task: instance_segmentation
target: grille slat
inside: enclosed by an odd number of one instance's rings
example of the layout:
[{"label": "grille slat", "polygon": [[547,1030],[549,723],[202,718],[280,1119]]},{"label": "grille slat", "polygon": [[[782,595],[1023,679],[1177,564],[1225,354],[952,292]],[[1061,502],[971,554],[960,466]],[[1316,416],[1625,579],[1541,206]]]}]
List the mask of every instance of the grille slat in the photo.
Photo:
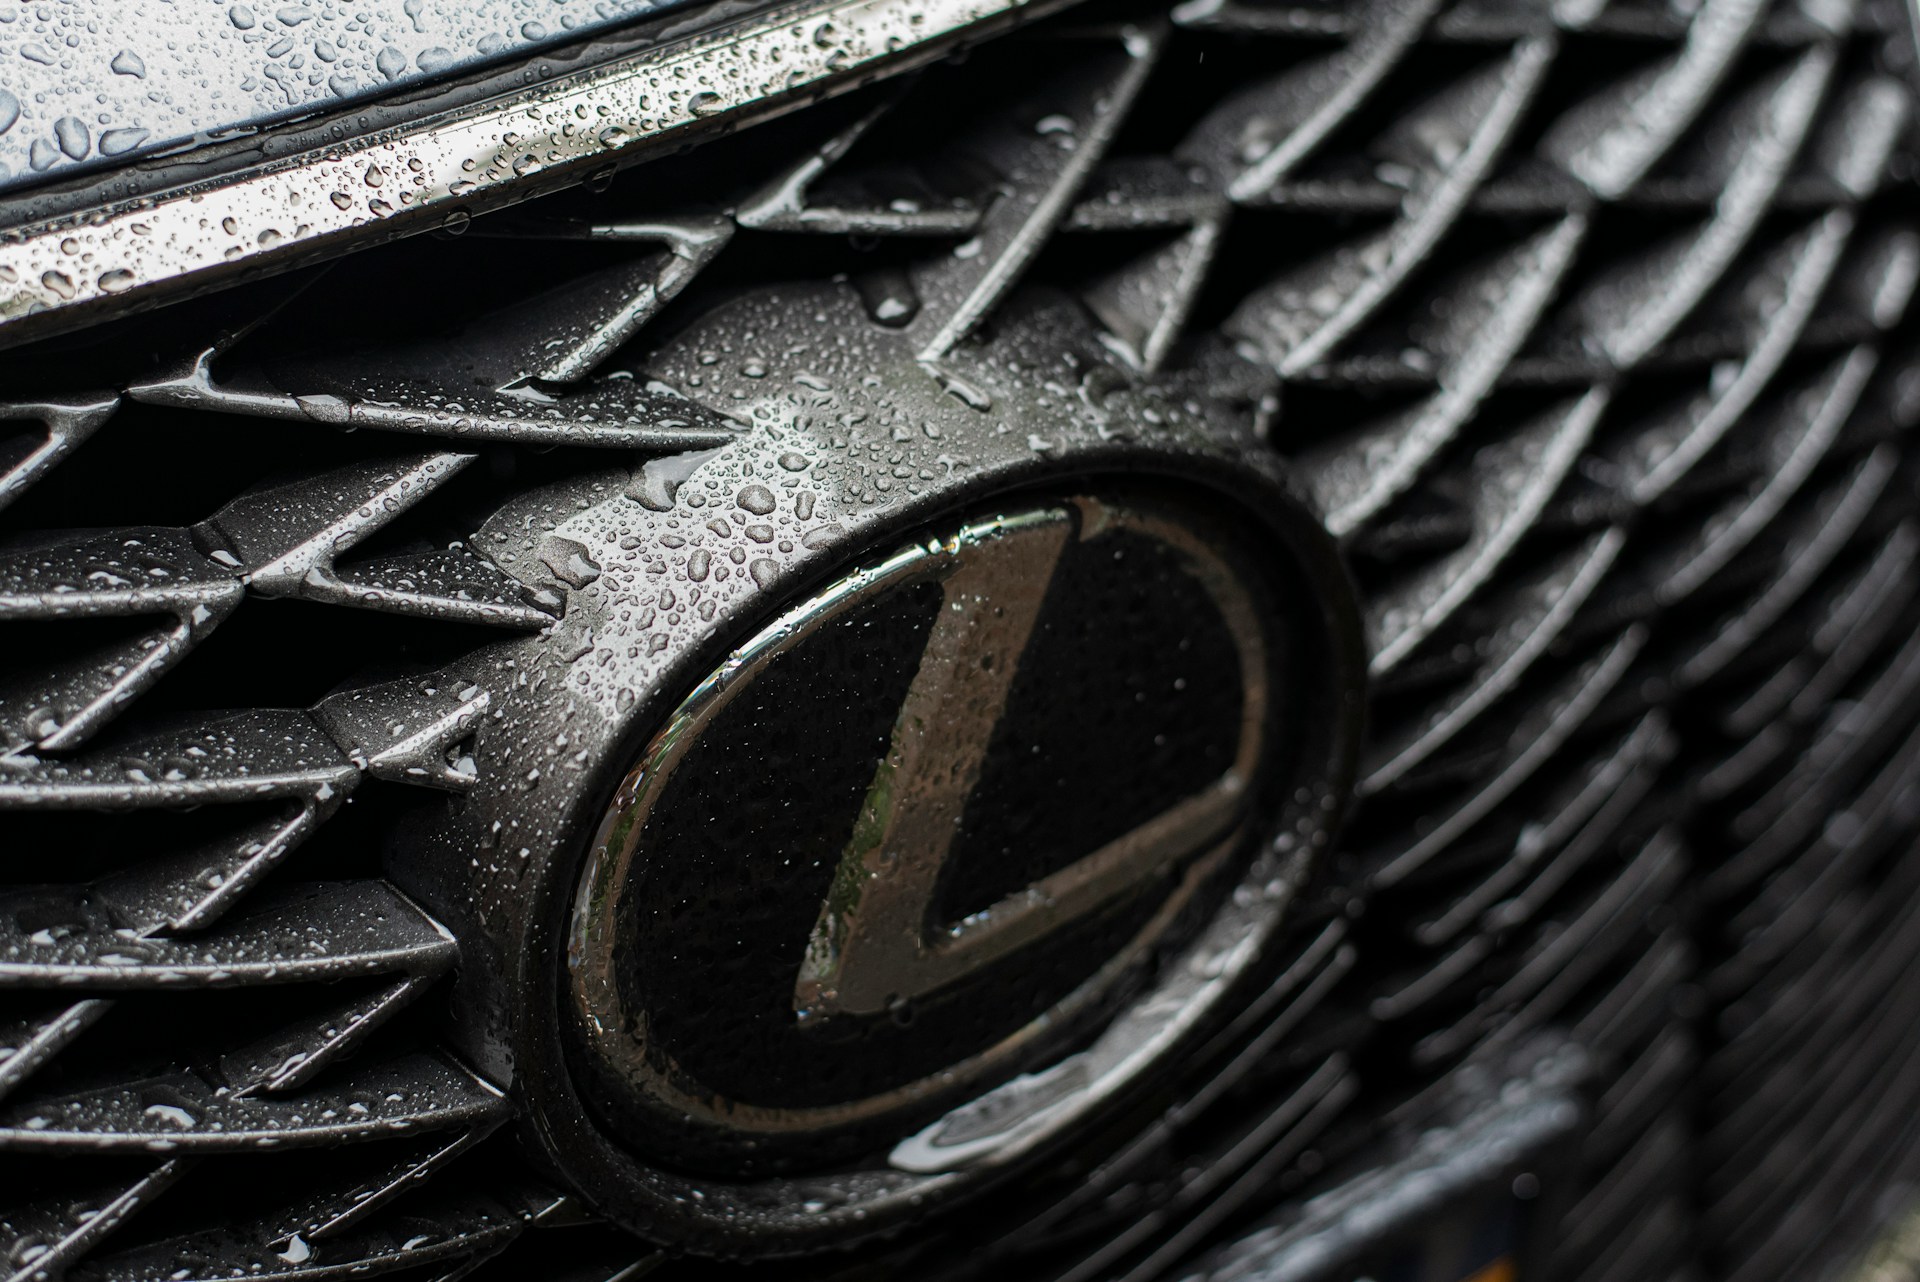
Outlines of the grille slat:
[{"label": "grille slat", "polygon": [[76,809],[137,809],[186,805],[231,804],[274,799],[311,800],[326,794],[343,794],[357,782],[358,772],[307,713],[262,710],[238,713],[184,727],[174,733],[154,732],[120,741],[114,752],[68,759],[6,758],[0,768],[0,800],[17,807]]},{"label": "grille slat", "polygon": [[499,1095],[445,1055],[415,1053],[386,1063],[359,1067],[332,1086],[292,1097],[220,1088],[199,1074],[176,1072],[86,1092],[14,1101],[0,1111],[0,1148],[14,1152],[48,1151],[234,1153],[270,1145],[282,1149],[376,1142],[398,1131],[470,1127],[498,1120],[507,1108]]},{"label": "grille slat", "polygon": [[1604,853],[1649,796],[1674,746],[1663,717],[1652,713],[1611,750],[1597,752],[1588,777],[1574,779],[1571,798],[1564,806],[1550,802],[1541,808],[1540,818],[1511,843],[1487,878],[1449,905],[1442,915],[1420,922],[1415,935],[1427,947],[1444,943],[1477,921],[1483,930],[1498,930],[1518,925],[1539,914],[1543,902],[1590,861]]},{"label": "grille slat", "polygon": [[[299,983],[322,977],[408,972],[442,972],[453,964],[455,943],[396,895],[379,886],[320,884],[313,890],[283,901],[253,899],[240,917],[225,919],[218,928],[181,939],[163,937],[127,938],[108,905],[88,897],[17,891],[0,901],[0,986],[27,987],[57,983],[68,990],[135,989],[181,984],[202,988],[268,983]],[[101,937],[113,938],[107,953],[101,951]]]},{"label": "grille slat", "polygon": [[[1193,129],[1177,155],[1201,163],[1224,180],[1228,195],[1241,202],[1279,183],[1320,146],[1387,80],[1394,69],[1415,47],[1430,18],[1443,6],[1439,0],[1370,0],[1346,47],[1232,94]],[[1176,22],[1205,21],[1208,6],[1186,6],[1176,12]]]},{"label": "grille slat", "polygon": [[[1413,329],[1393,364],[1439,383],[1439,390],[1426,402],[1375,425],[1365,425],[1343,442],[1302,454],[1297,461],[1333,532],[1346,537],[1406,490],[1472,416],[1528,333],[1573,258],[1585,228],[1584,219],[1573,216],[1443,289],[1453,301],[1444,325]],[[1372,381],[1369,369],[1344,372],[1345,381]]]},{"label": "grille slat", "polygon": [[1899,461],[1896,450],[1882,446],[1855,467],[1850,474],[1818,496],[1819,501],[1798,514],[1777,557],[1786,572],[1722,622],[1710,641],[1692,655],[1677,674],[1681,682],[1693,686],[1709,679],[1783,619],[1802,600],[1861,529],[1894,476]]},{"label": "grille slat", "polygon": [[530,446],[595,445],[609,449],[701,449],[725,445],[735,434],[729,422],[689,404],[685,399],[630,379],[593,380],[560,398],[536,389],[502,391],[484,381],[449,387],[442,380],[443,371],[409,372],[403,359],[391,373],[377,355],[351,352],[334,358],[294,349],[273,353],[262,366],[242,365],[225,379],[216,373],[228,346],[224,343],[200,350],[173,372],[126,388],[128,397],[148,404],[289,421],[304,424]]},{"label": "grille slat", "polygon": [[461,548],[392,555],[343,567],[338,556],[426,499],[474,460],[472,455],[437,453],[374,461],[252,491],[234,499],[194,531],[216,559],[231,565],[251,590],[259,594],[517,628],[541,628],[551,622],[551,615],[524,600],[520,583]]},{"label": "grille slat", "polygon": [[123,1252],[88,1264],[76,1277],[91,1282],[145,1282],[166,1277],[199,1282],[228,1277],[235,1261],[246,1261],[248,1276],[292,1282],[325,1282],[415,1270],[495,1251],[520,1232],[523,1216],[519,1209],[471,1189],[433,1189],[408,1204],[407,1209],[338,1230],[312,1242],[292,1228],[293,1218],[279,1222],[289,1231],[252,1233],[216,1229],[164,1241],[144,1250]]},{"label": "grille slat", "polygon": [[[98,642],[74,656],[71,649],[33,675],[16,671],[0,689],[0,735],[12,753],[31,747],[56,753],[81,747],[125,706],[152,687],[175,664],[233,612],[246,590],[230,570],[199,550],[188,531],[150,528],[83,534],[0,552],[0,622],[11,624],[59,623],[74,620],[125,619],[142,621],[133,636]],[[146,620],[167,618],[156,630]]]},{"label": "grille slat", "polygon": [[44,1066],[111,1009],[111,1000],[95,998],[57,1007],[53,1010],[8,1020],[0,1030],[0,1043],[8,1052],[0,1067],[0,1099],[6,1098],[23,1082]]},{"label": "grille slat", "polygon": [[[1624,674],[1645,643],[1645,632],[1637,629],[1622,635],[1600,656],[1572,672],[1518,724],[1488,743],[1462,745],[1456,754],[1470,761],[1468,768],[1483,781],[1479,791],[1459,797],[1458,803],[1444,808],[1418,840],[1383,863],[1374,880],[1381,886],[1392,886],[1459,839],[1529,781],[1575,734]],[[1442,772],[1458,773],[1460,765],[1443,761],[1425,767],[1437,787],[1448,782]]]},{"label": "grille slat", "polygon": [[1706,0],[1693,15],[1678,51],[1656,66],[1618,82],[1574,108],[1552,126],[1543,140],[1543,151],[1603,198],[1618,196],[1637,183],[1711,101],[1711,96],[1770,7],[1762,0]]},{"label": "grille slat", "polygon": [[[1464,209],[1492,166],[1549,71],[1555,47],[1550,40],[1533,40],[1518,44],[1508,62],[1483,69],[1396,121],[1392,131],[1367,149],[1376,174],[1391,171],[1386,207],[1399,209],[1395,223],[1381,234],[1342,248],[1332,259],[1289,277],[1248,298],[1243,313],[1266,322],[1263,346],[1284,378],[1323,362],[1335,346],[1357,331],[1427,258]],[[1249,207],[1287,203],[1281,189],[1271,188],[1256,198],[1241,198]],[[1339,300],[1331,314],[1315,314],[1315,302],[1322,298]],[[1369,203],[1365,193],[1353,193],[1337,202],[1348,207]],[[1308,321],[1304,331],[1272,332],[1274,322],[1297,326]]]},{"label": "grille slat", "polygon": [[1670,1119],[1637,1145],[1611,1170],[1608,1180],[1568,1213],[1568,1228],[1564,1251],[1571,1258],[1603,1256],[1607,1247],[1624,1236],[1637,1236],[1637,1226],[1659,1210],[1662,1198],[1670,1194],[1670,1172],[1685,1161],[1689,1138],[1682,1123]]},{"label": "grille slat", "polygon": [[1064,219],[1144,85],[1164,42],[1160,33],[1138,28],[1124,32],[1092,32],[1082,39],[1066,38],[1049,42],[1066,60],[1038,96],[1013,103],[962,144],[988,160],[1005,192],[985,210],[974,233],[973,252],[937,258],[917,275],[916,287],[925,304],[905,328],[923,361],[935,361],[949,354],[1006,295],[1051,232]]},{"label": "grille slat", "polygon": [[124,1186],[109,1189],[101,1196],[79,1202],[53,1202],[12,1207],[0,1225],[0,1245],[7,1247],[6,1260],[19,1263],[7,1282],[38,1282],[42,1278],[58,1278],[140,1210],[174,1186],[190,1167],[187,1159],[169,1159]]},{"label": "grille slat", "polygon": [[1523,582],[1513,594],[1489,605],[1484,619],[1469,611],[1464,624],[1440,634],[1460,646],[1472,646],[1478,640],[1489,653],[1474,666],[1465,680],[1423,710],[1422,719],[1395,724],[1396,738],[1381,736],[1375,755],[1386,759],[1363,774],[1362,791],[1381,792],[1463,732],[1517,686],[1551,647],[1610,569],[1625,539],[1619,530],[1609,530],[1582,543],[1531,581]]},{"label": "grille slat", "polygon": [[1878,362],[1878,352],[1859,348],[1817,376],[1810,385],[1785,394],[1783,410],[1774,421],[1753,430],[1756,439],[1742,443],[1761,458],[1741,470],[1763,479],[1763,483],[1710,514],[1692,540],[1662,550],[1655,565],[1649,567],[1648,591],[1670,602],[1699,592],[1778,517],[1782,510],[1828,454]]},{"label": "grille slat", "polygon": [[[114,415],[120,404],[118,395],[103,394],[37,402],[0,404],[0,424],[31,424],[19,433],[26,438],[8,442],[0,466],[0,510],[75,450]],[[16,437],[15,429],[7,428],[4,437]]]},{"label": "grille slat", "polygon": [[1512,1038],[1552,1018],[1583,985],[1607,968],[1641,931],[1643,916],[1675,886],[1685,870],[1685,857],[1679,842],[1664,832],[1654,837],[1620,875],[1587,903],[1573,908],[1570,917],[1520,961],[1513,974],[1462,1018],[1422,1038],[1415,1048],[1415,1061],[1431,1065],[1451,1059],[1484,1037]]},{"label": "grille slat", "polygon": [[1758,684],[1754,695],[1729,709],[1724,722],[1729,732],[1742,736],[1760,734],[1768,724],[1790,715],[1793,721],[1804,721],[1808,715],[1832,701],[1898,620],[1898,605],[1908,596],[1906,574],[1920,550],[1917,533],[1904,526],[1888,539],[1869,564],[1824,606],[1824,624],[1813,632],[1806,653],[1793,655],[1768,681]]},{"label": "grille slat", "polygon": [[1556,406],[1502,440],[1476,451],[1469,463],[1456,474],[1441,473],[1432,484],[1471,497],[1476,526],[1465,545],[1406,581],[1376,595],[1368,606],[1373,670],[1388,671],[1448,620],[1474,594],[1489,582],[1527,531],[1536,525],[1550,499],[1578,462],[1605,407],[1606,395],[1596,392],[1571,403]]},{"label": "grille slat", "polygon": [[547,242],[616,246],[657,245],[659,249],[631,259],[624,253],[614,262],[530,300],[516,299],[510,310],[466,328],[466,346],[484,350],[493,358],[488,373],[499,390],[543,384],[575,384],[586,377],[650,321],[720,255],[734,232],[733,221],[717,215],[603,220],[530,218],[509,222],[484,221],[474,230],[478,236],[497,235],[538,256]]}]

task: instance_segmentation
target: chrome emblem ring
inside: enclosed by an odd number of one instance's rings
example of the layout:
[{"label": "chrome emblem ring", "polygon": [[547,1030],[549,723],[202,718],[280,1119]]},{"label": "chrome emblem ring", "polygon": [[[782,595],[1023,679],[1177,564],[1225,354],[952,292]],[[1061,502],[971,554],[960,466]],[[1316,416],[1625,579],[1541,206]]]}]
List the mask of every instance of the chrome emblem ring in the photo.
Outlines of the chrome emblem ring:
[{"label": "chrome emblem ring", "polygon": [[[1174,934],[1198,896],[1222,890],[1220,874],[1243,842],[1268,736],[1269,646],[1253,573],[1190,512],[1083,498],[978,519],[847,576],[769,625],[718,667],[679,708],[622,786],[596,838],[575,904],[568,962],[588,1052],[601,1070],[666,1113],[718,1126],[741,1158],[750,1134],[763,1151],[781,1136],[802,1135],[811,1155],[832,1131],[889,1117],[918,1118],[928,1102],[953,1101],[1031,1064],[1037,1049],[1097,1010],[1111,1012],[1114,990]],[[650,861],[686,857],[651,836],[677,822],[652,823],[661,807],[695,804],[675,781],[706,740],[778,735],[785,706],[747,707],[775,669],[841,643],[837,630],[888,625],[887,612],[918,609],[925,617],[913,634],[920,650],[903,689],[873,691],[874,701],[898,700],[877,763],[855,743],[824,737],[818,756],[844,755],[839,781],[865,783],[839,806],[845,839],[827,860],[798,857],[818,847],[796,839],[784,882],[755,892],[791,896],[810,928],[790,952],[794,976],[774,979],[792,998],[764,1043],[803,1058],[822,1045],[852,1046],[851,1056],[891,1057],[900,1024],[952,1017],[952,1006],[993,1034],[941,1040],[956,1050],[930,1072],[831,1102],[777,1105],[715,1089],[652,1029],[627,940],[664,929],[665,904],[649,897]],[[997,852],[968,828],[1009,829],[1025,817],[968,811],[1006,805],[1005,788],[981,788],[991,751],[1023,736],[1005,734],[1011,698],[1061,674],[1034,667],[1069,657],[1063,637],[1034,645],[1057,580],[1112,561],[1110,549],[1160,555],[1188,612],[1212,618],[1176,621],[1168,636],[1209,632],[1203,655],[1223,670],[1189,674],[1178,658],[1141,682],[1164,686],[1128,750],[1187,749],[1218,760],[1195,777],[1187,771],[1152,811],[1084,851],[1057,845],[1037,878],[999,887],[989,903],[945,912],[943,886]],[[1043,985],[1030,964],[1132,895],[1137,901],[1111,955],[1076,969],[1048,956],[1055,977],[1045,998],[1006,1002],[1005,987]],[[932,1134],[903,1147],[894,1160],[921,1170],[984,1160],[1031,1129],[1016,1125],[951,1144]],[[1063,808],[1104,800],[1066,788],[1047,800]],[[812,783],[796,785],[782,808],[807,807]],[[1212,705],[1181,726],[1186,698]],[[1175,1011],[1154,1039],[1169,1037],[1185,1016]],[[1016,1023],[979,1011],[1028,1010]],[[1055,617],[1044,624],[1054,634],[1071,625]],[[761,841],[783,841],[776,826]]]},{"label": "chrome emblem ring", "polygon": [[1294,935],[1288,921],[1338,822],[1352,778],[1366,678],[1358,609],[1332,539],[1231,395],[1126,376],[1069,307],[1035,304],[929,376],[900,332],[870,323],[855,289],[753,294],[715,322],[677,335],[649,364],[756,429],[726,444],[595,477],[596,498],[564,509],[541,497],[497,526],[509,552],[568,581],[567,613],[548,635],[496,654],[487,685],[495,719],[477,749],[504,764],[464,802],[454,839],[417,855],[424,869],[467,870],[473,893],[434,901],[497,948],[498,967],[471,967],[461,994],[481,1018],[508,1019],[531,1153],[607,1218],[699,1253],[755,1257],[845,1246],[957,1205],[1104,1135],[1142,1101],[1174,1091],[1193,1058],[1274,985],[1316,930]]},{"label": "chrome emblem ring", "polygon": [[1318,737],[1288,725],[1318,702],[1274,693],[1322,676],[1283,623],[1287,604],[1237,528],[1187,496],[1120,490],[1026,499],[953,523],[841,577],[774,619],[716,666],[672,714],[619,786],[592,841],[573,904],[566,958],[577,1057],[604,1123],[636,1150],[698,1172],[792,1177],[880,1151],[894,1175],[953,1182],[1012,1166],[1122,1096],[1221,1012],[1298,886],[1299,846],[1253,838],[1301,766],[1288,747]]}]

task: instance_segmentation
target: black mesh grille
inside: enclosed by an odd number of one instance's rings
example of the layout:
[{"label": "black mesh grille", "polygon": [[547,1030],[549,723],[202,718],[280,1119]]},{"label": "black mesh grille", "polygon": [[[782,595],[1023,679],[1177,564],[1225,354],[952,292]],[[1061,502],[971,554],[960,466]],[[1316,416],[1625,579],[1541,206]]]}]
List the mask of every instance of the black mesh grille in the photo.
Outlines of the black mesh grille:
[{"label": "black mesh grille", "polygon": [[1015,291],[1067,291],[1142,376],[1200,380],[1259,420],[1341,535],[1367,604],[1376,694],[1361,799],[1283,980],[1200,1055],[1167,1111],[1125,1118],[1070,1165],[981,1208],[959,1237],[767,1272],[787,1276],[993,1270],[1084,1280],[1173,1274],[1433,1121],[1433,1084],[1559,1028],[1593,1056],[1593,1107],[1557,1260],[1569,1279],[1816,1278],[1857,1253],[1920,1161],[1920,665],[1912,335],[1901,318],[1920,263],[1908,140],[1910,36],[1899,4],[1862,1],[1191,0],[1030,29],[951,63],[471,225],[10,355],[0,385],[0,926],[0,1273],[54,1279],[371,1276],[595,1279],[712,1276],[714,1266],[666,1260],[525,1177],[502,1146],[508,1100],[440,1045],[439,1000],[458,945],[381,878],[380,848],[400,820],[458,804],[485,704],[460,667],[493,634],[548,625],[568,569],[516,563],[506,531],[553,521],[551,494],[619,488],[642,456],[723,443],[731,428],[645,371],[649,343],[719,301],[779,280],[849,274],[877,320],[906,329],[930,362],[977,335]]}]

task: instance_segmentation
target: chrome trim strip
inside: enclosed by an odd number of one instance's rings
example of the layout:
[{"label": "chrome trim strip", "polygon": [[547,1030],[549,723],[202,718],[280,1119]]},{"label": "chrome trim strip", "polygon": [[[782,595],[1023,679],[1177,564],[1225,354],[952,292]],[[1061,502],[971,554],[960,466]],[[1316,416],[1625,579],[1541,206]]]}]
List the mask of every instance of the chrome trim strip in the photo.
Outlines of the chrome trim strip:
[{"label": "chrome trim strip", "polygon": [[637,22],[675,16],[697,0],[472,0],[423,6],[419,0],[355,0],[344,3],[150,3],[74,4],[24,6],[0,25],[0,65],[10,65],[0,92],[0,192],[126,165],[138,157],[187,148],[224,135],[256,132],[282,121],[349,108],[592,38]]},{"label": "chrome trim strip", "polygon": [[732,27],[645,51],[519,95],[261,167],[248,173],[0,234],[0,343],[76,326],[109,305],[123,312],[267,271],[295,266],[347,248],[462,223],[476,212],[539,194],[671,144],[733,127],[743,118],[775,113],[929,59],[950,43],[1065,6],[1070,0],[814,0],[755,15]]}]

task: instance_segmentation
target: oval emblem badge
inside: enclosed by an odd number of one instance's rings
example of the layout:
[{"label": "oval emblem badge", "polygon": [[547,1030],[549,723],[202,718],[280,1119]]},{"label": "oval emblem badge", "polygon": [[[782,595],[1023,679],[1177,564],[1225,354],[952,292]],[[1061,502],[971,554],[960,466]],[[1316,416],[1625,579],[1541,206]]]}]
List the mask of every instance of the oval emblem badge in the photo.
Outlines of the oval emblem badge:
[{"label": "oval emblem badge", "polygon": [[616,1224],[693,1253],[753,1259],[844,1247],[925,1220],[1068,1154],[1090,1160],[1177,1099],[1202,1050],[1256,1006],[1318,930],[1294,933],[1289,915],[1342,814],[1360,741],[1366,667],[1359,608],[1336,543],[1260,432],[1264,401],[1229,379],[1147,377],[1122,365],[1072,299],[1035,294],[931,371],[899,331],[874,323],[851,284],[751,292],[672,337],[646,367],[743,424],[728,446],[570,474],[491,526],[497,554],[565,602],[556,626],[469,667],[490,701],[477,782],[442,829],[410,852],[407,888],[480,942],[460,978],[468,1025],[506,1030],[470,1048],[526,1102],[522,1134],[540,1173]]},{"label": "oval emblem badge", "polygon": [[600,1123],[637,1154],[695,1175],[804,1183],[809,1174],[877,1158],[886,1190],[984,1180],[1045,1148],[1150,1077],[1198,1030],[1212,1026],[1247,979],[1293,892],[1329,799],[1301,784],[1324,778],[1345,712],[1320,623],[1324,611],[1241,521],[1175,487],[1030,497],[950,524],[846,574],[782,613],[718,665],[678,706],[619,787],[593,840],[573,905],[566,958],[576,1064]]}]

